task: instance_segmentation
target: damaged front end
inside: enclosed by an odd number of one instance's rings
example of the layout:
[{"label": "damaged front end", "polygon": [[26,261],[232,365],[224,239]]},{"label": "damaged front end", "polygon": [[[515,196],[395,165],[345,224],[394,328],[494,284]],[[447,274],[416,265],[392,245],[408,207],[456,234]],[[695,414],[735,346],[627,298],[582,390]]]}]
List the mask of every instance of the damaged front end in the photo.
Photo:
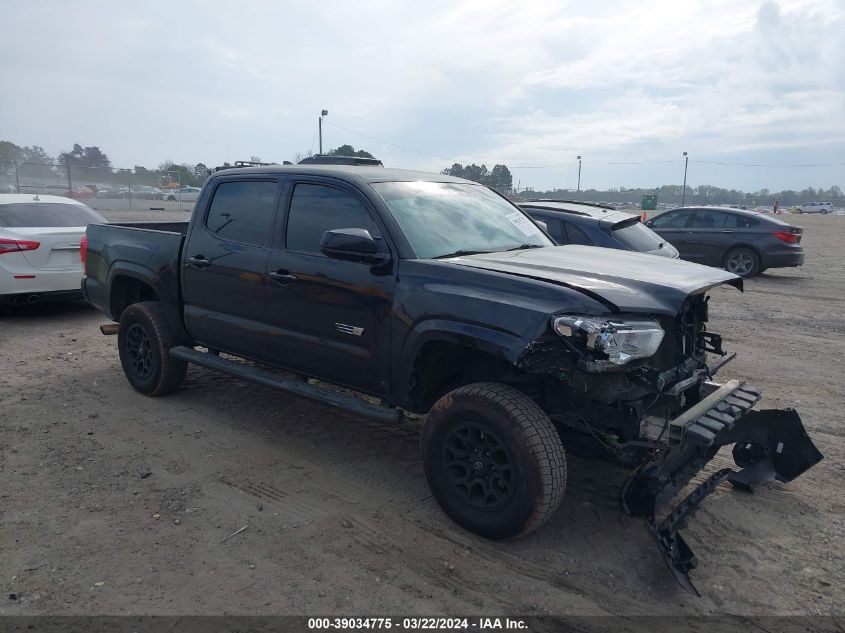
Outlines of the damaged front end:
[{"label": "damaged front end", "polygon": [[[735,379],[720,384],[713,381],[714,373],[734,357],[723,350],[721,336],[707,331],[709,298],[702,293],[689,296],[676,316],[615,315],[611,318],[565,315],[552,318],[552,331],[532,344],[517,364],[525,372],[545,375],[543,394],[545,408],[570,447],[583,440],[601,445],[613,460],[634,468],[621,490],[621,504],[627,514],[644,519],[674,577],[685,590],[699,595],[688,574],[698,563],[679,532],[700,504],[724,480],[745,491],[775,480],[788,483],[822,459],[795,410],[752,410],[762,397],[761,391]],[[739,469],[725,468],[709,476],[660,521],[658,510],[683,489],[724,446],[733,445],[733,458]]]},{"label": "damaged front end", "polygon": [[[662,440],[664,447],[633,471],[624,484],[621,494],[622,508],[631,516],[644,518],[677,582],[687,591],[699,595],[688,574],[697,566],[697,560],[679,532],[704,499],[724,481],[748,491],[771,481],[789,482],[820,461],[823,457],[808,436],[797,412],[791,409],[751,410],[761,397],[761,391],[735,380],[720,385],[712,382],[705,382],[701,389],[708,395],[675,418],[663,422],[648,418],[643,420],[643,439]],[[724,468],[709,476],[659,522],[656,517],[658,508],[673,498],[723,447],[733,445],[733,458],[740,470]]]}]

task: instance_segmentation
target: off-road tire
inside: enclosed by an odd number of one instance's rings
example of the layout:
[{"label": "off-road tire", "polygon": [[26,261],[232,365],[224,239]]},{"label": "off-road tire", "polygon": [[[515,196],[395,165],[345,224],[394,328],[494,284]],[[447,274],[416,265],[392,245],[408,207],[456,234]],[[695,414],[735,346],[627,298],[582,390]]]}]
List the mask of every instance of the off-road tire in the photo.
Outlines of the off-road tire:
[{"label": "off-road tire", "polygon": [[[744,247],[736,247],[728,251],[724,259],[724,268],[727,270],[744,278],[749,278],[759,274],[761,266],[761,261],[759,256],[755,251],[750,248]],[[735,258],[743,257],[745,261],[749,262],[750,267],[741,269],[743,272],[738,272],[732,262]]]},{"label": "off-road tire", "polygon": [[[555,512],[563,497],[567,473],[565,453],[560,437],[549,418],[536,403],[515,388],[497,383],[476,383],[455,389],[439,399],[428,413],[422,429],[421,454],[425,475],[434,496],[446,514],[464,528],[484,537],[495,539],[519,538],[537,529]],[[472,468],[464,465],[446,467],[446,462],[455,455],[451,449],[457,433],[462,432],[468,424],[487,429],[486,441],[497,441],[503,448],[494,452],[506,452],[511,464],[510,496],[492,509],[475,507],[465,493],[453,483],[463,467],[468,474],[477,472]],[[496,462],[488,466],[495,470]]]},{"label": "off-road tire", "polygon": [[162,306],[156,301],[134,303],[124,310],[120,319],[118,335],[118,348],[122,367],[129,382],[138,392],[151,396],[161,396],[177,390],[184,380],[188,363],[171,357],[169,351],[176,341]]}]

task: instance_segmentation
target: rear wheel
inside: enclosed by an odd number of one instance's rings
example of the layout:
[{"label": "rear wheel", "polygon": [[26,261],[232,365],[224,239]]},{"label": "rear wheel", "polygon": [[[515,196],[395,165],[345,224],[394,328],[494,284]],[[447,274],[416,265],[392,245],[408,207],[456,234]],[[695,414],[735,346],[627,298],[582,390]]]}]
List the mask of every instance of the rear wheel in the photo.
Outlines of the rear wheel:
[{"label": "rear wheel", "polygon": [[744,278],[751,277],[757,274],[760,270],[760,259],[756,252],[748,248],[742,247],[732,249],[728,252],[725,258],[725,269]]},{"label": "rear wheel", "polygon": [[549,419],[536,403],[514,388],[496,383],[477,383],[456,389],[439,399],[428,414],[422,431],[422,460],[427,480],[434,496],[446,514],[463,527],[484,537],[500,539],[524,536],[539,527],[554,513],[563,496],[566,480],[566,460],[560,437]]},{"label": "rear wheel", "polygon": [[158,301],[136,303],[129,306],[121,315],[118,336],[119,355],[124,372],[131,385],[138,391],[146,395],[154,396],[165,395],[178,389],[185,377],[188,363],[171,357],[169,353],[170,348],[175,344],[167,318]]}]

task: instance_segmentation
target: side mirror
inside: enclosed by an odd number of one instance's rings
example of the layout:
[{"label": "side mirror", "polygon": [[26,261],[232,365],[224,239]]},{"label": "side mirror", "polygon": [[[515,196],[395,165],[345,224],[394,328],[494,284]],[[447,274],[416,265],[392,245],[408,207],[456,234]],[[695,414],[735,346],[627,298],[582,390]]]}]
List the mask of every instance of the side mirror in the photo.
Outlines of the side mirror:
[{"label": "side mirror", "polygon": [[648,219],[644,222],[645,226],[646,226],[650,228],[653,226],[653,219]]},{"label": "side mirror", "polygon": [[549,233],[549,229],[547,223],[541,220],[535,219],[535,223],[547,234]]},{"label": "side mirror", "polygon": [[390,258],[389,254],[371,235],[368,230],[360,228],[345,228],[326,231],[321,240],[320,249],[322,253],[331,258],[347,261],[362,262],[377,265],[386,263]]}]

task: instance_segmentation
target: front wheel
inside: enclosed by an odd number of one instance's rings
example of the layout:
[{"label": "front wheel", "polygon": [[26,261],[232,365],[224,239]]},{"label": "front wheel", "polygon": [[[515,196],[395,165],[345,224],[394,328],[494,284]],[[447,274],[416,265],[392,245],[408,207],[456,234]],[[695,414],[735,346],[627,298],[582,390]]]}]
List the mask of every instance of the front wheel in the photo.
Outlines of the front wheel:
[{"label": "front wheel", "polygon": [[756,252],[748,248],[741,247],[735,248],[728,252],[725,258],[725,269],[744,278],[752,277],[760,272],[760,259]]},{"label": "front wheel", "polygon": [[165,395],[178,389],[185,377],[188,363],[171,357],[168,350],[174,345],[173,336],[163,309],[158,301],[150,301],[130,305],[121,315],[118,334],[119,355],[124,372],[131,385],[138,391],[146,395],[154,396]]},{"label": "front wheel", "polygon": [[535,402],[514,388],[496,383],[476,383],[456,389],[440,398],[428,414],[422,430],[422,459],[426,477],[434,496],[446,514],[464,528],[487,538],[500,539],[521,537],[538,528],[554,513],[561,501],[566,484],[566,459],[560,437],[548,417]]}]

